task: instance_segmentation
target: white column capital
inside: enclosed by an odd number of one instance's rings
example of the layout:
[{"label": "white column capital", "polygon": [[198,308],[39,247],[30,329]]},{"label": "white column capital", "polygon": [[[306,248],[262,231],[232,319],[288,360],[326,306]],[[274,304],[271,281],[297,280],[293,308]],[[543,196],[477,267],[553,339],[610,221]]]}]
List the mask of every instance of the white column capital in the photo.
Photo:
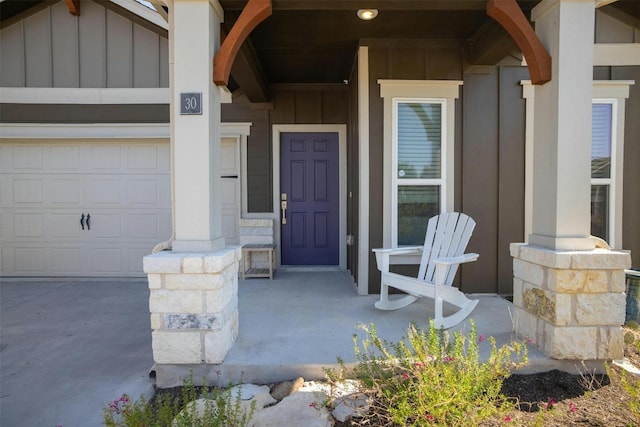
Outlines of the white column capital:
[{"label": "white column capital", "polygon": [[[220,22],[224,22],[224,11],[218,0],[200,0],[200,2],[208,2],[215,13],[217,18]],[[172,9],[176,3],[187,2],[193,2],[199,0],[166,0],[169,9]]]},{"label": "white column capital", "polygon": [[586,3],[592,5],[595,10],[597,0],[543,0],[535,6],[531,11],[531,21],[536,22],[547,13],[553,9],[559,7],[563,4],[574,3]]}]

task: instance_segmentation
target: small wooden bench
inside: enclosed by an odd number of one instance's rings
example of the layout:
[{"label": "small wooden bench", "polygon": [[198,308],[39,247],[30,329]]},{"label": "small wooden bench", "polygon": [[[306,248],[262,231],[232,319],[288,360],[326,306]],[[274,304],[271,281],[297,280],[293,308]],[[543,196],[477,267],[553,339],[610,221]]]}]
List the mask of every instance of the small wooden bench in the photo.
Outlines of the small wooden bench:
[{"label": "small wooden bench", "polygon": [[[245,244],[242,248],[242,277],[243,281],[247,277],[266,277],[272,279],[275,268],[275,244]],[[252,254],[257,252],[266,252],[268,255],[268,268],[252,268]]]}]

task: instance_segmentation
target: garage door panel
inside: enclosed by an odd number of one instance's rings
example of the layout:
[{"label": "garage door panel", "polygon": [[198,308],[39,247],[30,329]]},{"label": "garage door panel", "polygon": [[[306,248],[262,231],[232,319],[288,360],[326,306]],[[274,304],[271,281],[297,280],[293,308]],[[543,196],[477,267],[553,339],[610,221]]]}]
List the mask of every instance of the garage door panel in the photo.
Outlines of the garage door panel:
[{"label": "garage door panel", "polygon": [[14,146],[10,157],[11,161],[10,168],[12,170],[41,170],[43,167],[43,147],[38,145],[20,144]]},{"label": "garage door panel", "polygon": [[5,261],[12,262],[17,273],[41,273],[45,271],[45,250],[41,247],[23,247],[14,247],[12,252]]},{"label": "garage door panel", "polygon": [[157,204],[160,200],[159,181],[156,177],[150,178],[136,178],[128,179],[126,187],[127,191],[127,202],[132,205],[140,205]]},{"label": "garage door panel", "polygon": [[72,212],[74,213],[55,213],[50,216],[50,234],[53,239],[78,239],[82,237],[82,229],[80,221],[81,217],[81,213]]},{"label": "garage door panel", "polygon": [[46,200],[48,203],[60,205],[80,205],[82,193],[82,180],[78,177],[70,177],[68,178],[52,178],[46,182],[45,187]]},{"label": "garage door panel", "polygon": [[122,237],[122,215],[119,213],[115,213],[107,214],[109,213],[92,212],[90,218],[90,225],[91,229],[87,230],[87,234],[94,238],[111,238],[116,239]]},{"label": "garage door panel", "polygon": [[48,156],[48,168],[52,171],[77,171],[81,169],[82,165],[80,159],[81,148],[78,144],[73,146],[58,146],[50,147],[50,152]]},{"label": "garage door panel", "polygon": [[82,274],[83,270],[82,254],[83,252],[81,247],[66,247],[52,246],[49,251],[48,257],[51,261],[50,269],[54,272],[75,275]]},{"label": "garage door panel", "polygon": [[98,247],[99,248],[92,248],[91,253],[91,270],[97,273],[119,274],[122,273],[122,259],[123,253],[122,249],[118,248]]},{"label": "garage door panel", "polygon": [[120,170],[122,165],[121,156],[121,146],[105,145],[94,145],[90,147],[89,164],[91,170]]},{"label": "garage door panel", "polygon": [[121,204],[121,184],[120,179],[108,178],[92,178],[83,184],[83,202],[90,204]]},{"label": "garage door panel", "polygon": [[13,195],[12,199],[14,204],[39,203],[43,203],[43,179],[39,178],[17,178],[13,180]]},{"label": "garage door panel", "polygon": [[24,213],[21,214],[15,214],[13,217],[13,231],[12,235],[18,238],[35,238],[44,239],[44,214]]},{"label": "garage door panel", "polygon": [[135,145],[127,147],[128,152],[127,155],[127,168],[132,172],[139,170],[143,171],[143,173],[147,173],[150,171],[157,171],[159,166],[158,148],[154,145]]},{"label": "garage door panel", "polygon": [[159,224],[158,214],[148,213],[146,214],[140,214],[128,215],[128,229],[127,236],[133,238],[145,238],[152,239],[158,236],[159,232],[158,226]]}]

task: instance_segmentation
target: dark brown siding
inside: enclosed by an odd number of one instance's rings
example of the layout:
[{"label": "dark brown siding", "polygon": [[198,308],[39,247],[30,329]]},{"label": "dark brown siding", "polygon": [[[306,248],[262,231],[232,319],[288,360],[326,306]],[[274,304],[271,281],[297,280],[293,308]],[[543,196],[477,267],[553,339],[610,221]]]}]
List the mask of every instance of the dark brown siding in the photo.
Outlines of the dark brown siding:
[{"label": "dark brown siding", "polygon": [[0,104],[0,121],[7,123],[169,123],[169,104],[88,105],[74,104]]},{"label": "dark brown siding", "polygon": [[529,79],[528,71],[521,67],[505,67],[499,69],[499,128],[498,175],[499,179],[498,196],[497,270],[497,287],[496,292],[500,294],[513,294],[513,259],[510,254],[510,243],[524,241],[525,159],[525,102],[522,96],[522,88],[519,81]]},{"label": "dark brown siding", "polygon": [[[383,184],[383,154],[384,148],[383,133],[383,101],[380,97],[380,88],[377,79],[440,80],[462,80],[462,49],[460,43],[444,41],[404,41],[396,42],[368,40],[362,43],[369,46],[369,75],[370,155],[370,219],[369,239],[371,248],[381,247],[383,243]],[[376,266],[375,258],[371,252],[369,258],[369,293],[377,293],[380,289],[380,275]],[[456,119],[456,144],[459,145],[461,120]],[[456,146],[456,166],[460,163],[460,150]],[[458,100],[456,108],[458,116],[460,112]],[[409,271],[412,269],[400,268],[399,271]]]},{"label": "dark brown siding", "polygon": [[[270,105],[251,105],[242,97],[234,99],[234,104],[222,104],[222,122],[252,122],[251,132],[247,144],[247,175],[248,213],[273,212],[272,199],[273,184],[272,179],[272,124],[347,124],[349,115],[348,89],[346,85],[284,85],[272,88],[272,101]],[[348,139],[347,144],[351,145],[352,141]]]},{"label": "dark brown siding", "polygon": [[611,70],[613,80],[635,80],[635,84],[630,87],[630,96],[626,103],[624,154],[623,193],[623,236],[622,247],[631,251],[632,263],[633,268],[640,268],[640,119],[640,66],[632,67],[616,67]]},{"label": "dark brown siding", "polygon": [[524,204],[525,108],[520,81],[528,78],[527,70],[520,67],[497,68],[490,74],[465,75],[463,90],[464,96],[462,166],[462,210],[477,220],[477,226],[468,250],[481,254],[479,260],[465,268],[462,275],[463,289],[468,292],[494,292],[502,294],[511,294],[513,277],[509,244],[524,241]]},{"label": "dark brown siding", "polygon": [[358,283],[358,263],[359,209],[359,139],[358,94],[359,83],[357,71],[358,67],[356,66],[352,75],[348,89],[349,109],[349,117],[347,129],[348,146],[347,157],[347,234],[353,236],[353,244],[347,247],[347,267],[351,272],[355,282]]},{"label": "dark brown siding", "polygon": [[[455,80],[464,80],[460,97],[456,102],[454,175],[455,179],[454,208],[472,216],[478,223],[468,250],[480,253],[479,262],[463,266],[461,273],[461,288],[467,292],[494,292],[504,294],[512,293],[512,259],[509,253],[509,243],[524,241],[524,104],[520,80],[529,78],[527,70],[521,67],[483,68],[481,73],[463,73],[463,56],[461,46],[453,42],[436,43],[432,41],[410,42],[394,45],[389,42],[366,41],[369,45],[370,81],[370,244],[371,248],[383,246],[383,193],[377,189],[383,188],[383,102],[380,96],[378,79]],[[370,254],[369,287],[371,293],[379,292],[379,277],[374,258]],[[406,272],[408,268],[396,268]]]},{"label": "dark brown siding", "polygon": [[462,211],[474,218],[477,224],[470,242],[469,251],[479,253],[479,260],[466,266],[463,271],[461,288],[466,292],[491,292],[497,282],[497,250],[498,220],[497,216],[498,204],[498,155],[499,151],[498,140],[498,74],[496,70],[490,74],[470,74],[465,75],[463,88],[462,187]]},{"label": "dark brown siding", "polygon": [[[388,74],[388,49],[378,49],[369,47],[369,54],[369,158],[369,165],[370,169],[369,178],[369,240],[370,248],[383,247],[383,218],[382,214],[383,202],[383,175],[382,171],[383,163],[383,101],[380,97],[380,89],[377,80]],[[369,250],[369,293],[380,293],[380,276],[373,253]]]}]

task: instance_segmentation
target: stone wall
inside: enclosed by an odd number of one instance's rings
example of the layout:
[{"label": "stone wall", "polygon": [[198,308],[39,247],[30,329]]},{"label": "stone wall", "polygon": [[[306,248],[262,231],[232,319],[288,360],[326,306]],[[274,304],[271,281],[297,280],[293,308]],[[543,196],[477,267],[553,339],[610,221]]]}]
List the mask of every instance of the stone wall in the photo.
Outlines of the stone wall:
[{"label": "stone wall", "polygon": [[166,251],[144,257],[144,270],[148,275],[150,294],[149,306],[151,315],[152,341],[153,356],[155,364],[220,364],[235,341],[238,333],[238,271],[241,252],[240,247],[230,247],[211,253],[177,253]]},{"label": "stone wall", "polygon": [[511,254],[514,259],[514,330],[521,336],[534,340],[536,346],[553,358],[560,359],[594,360],[617,359],[623,358],[623,336],[621,327],[625,319],[625,280],[624,269],[630,266],[630,257],[628,253],[599,249],[591,251],[555,251],[525,244],[511,244]]},{"label": "stone wall", "polygon": [[[240,245],[251,244],[274,244],[274,236],[273,219],[240,219]],[[268,268],[269,266],[268,255],[264,252],[253,253],[251,257],[251,265],[246,268]]]}]

